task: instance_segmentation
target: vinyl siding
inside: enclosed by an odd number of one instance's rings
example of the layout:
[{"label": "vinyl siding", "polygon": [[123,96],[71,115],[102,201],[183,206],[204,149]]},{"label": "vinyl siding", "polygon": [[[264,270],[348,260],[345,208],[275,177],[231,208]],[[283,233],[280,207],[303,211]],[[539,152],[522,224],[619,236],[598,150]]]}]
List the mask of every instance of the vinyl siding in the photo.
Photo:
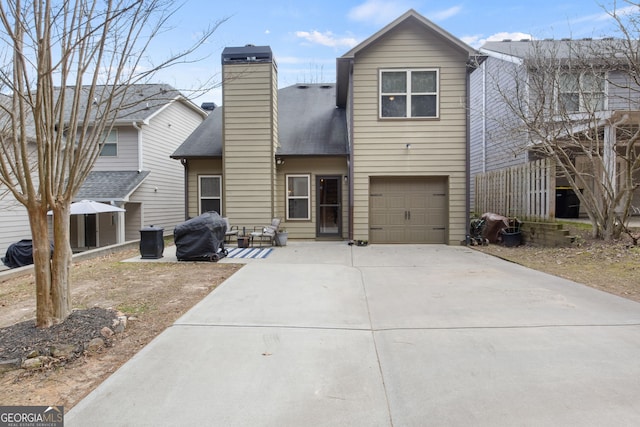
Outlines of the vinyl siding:
[{"label": "vinyl siding", "polygon": [[485,61],[482,66],[471,73],[470,152],[470,188],[471,210],[475,202],[475,178],[477,174],[498,170],[520,164],[525,163],[527,158],[524,148],[528,141],[514,137],[510,129],[517,126],[517,119],[505,104],[505,96],[499,92],[515,95],[515,77],[523,70],[517,65],[497,58],[489,57]]},{"label": "vinyl siding", "polygon": [[486,63],[483,63],[475,70],[470,74],[470,140],[469,155],[470,159],[469,182],[470,209],[473,211],[475,204],[475,176],[484,172],[485,156],[484,140],[485,133],[484,112],[484,82]]},{"label": "vinyl siding", "polygon": [[269,224],[274,215],[275,181],[275,145],[277,141],[277,129],[274,124],[277,117],[277,88],[275,63],[256,63],[254,64],[230,64],[224,66],[223,77],[225,83],[223,95],[224,114],[223,173],[223,202],[226,209],[226,216],[233,219],[234,225],[250,227],[256,224]]},{"label": "vinyl siding", "polygon": [[[369,176],[447,176],[450,187],[448,242],[463,240],[466,230],[466,125],[465,90],[467,53],[456,50],[435,34],[414,23],[408,22],[390,31],[386,36],[356,56],[353,77],[354,216],[354,239],[368,239],[369,229]],[[378,120],[378,73],[380,68],[439,68],[439,119],[409,120]],[[408,150],[405,144],[412,144]]]},{"label": "vinyl siding", "polygon": [[115,171],[138,170],[138,132],[133,126],[120,126],[116,128],[118,134],[117,151],[117,156],[111,157],[98,157],[92,170],[99,171]]},{"label": "vinyl siding", "polygon": [[[31,239],[31,231],[26,208],[17,202],[12,196],[7,195],[0,200],[0,257],[4,257],[7,249],[10,245],[23,239]],[[0,270],[4,267],[0,262]]]},{"label": "vinyl siding", "polygon": [[640,110],[640,98],[638,95],[640,88],[626,73],[612,71],[607,75],[610,82],[608,85],[608,110]]},{"label": "vinyl siding", "polygon": [[165,229],[165,234],[171,234],[175,225],[184,221],[184,166],[169,157],[203,120],[203,116],[196,111],[181,102],[173,102],[150,119],[149,124],[142,127],[142,169],[151,171],[149,175],[131,197],[131,202],[142,203],[141,214],[142,226],[154,225]]},{"label": "vinyl siding", "polygon": [[[222,176],[222,159],[196,159],[188,161],[188,175],[187,179],[188,201],[187,211],[189,217],[194,217],[199,215],[199,192],[198,188],[199,184],[199,177],[203,175],[218,175]],[[223,209],[222,215],[226,216],[226,209],[223,202],[222,211]],[[224,196],[224,179],[223,181],[223,198]]]}]

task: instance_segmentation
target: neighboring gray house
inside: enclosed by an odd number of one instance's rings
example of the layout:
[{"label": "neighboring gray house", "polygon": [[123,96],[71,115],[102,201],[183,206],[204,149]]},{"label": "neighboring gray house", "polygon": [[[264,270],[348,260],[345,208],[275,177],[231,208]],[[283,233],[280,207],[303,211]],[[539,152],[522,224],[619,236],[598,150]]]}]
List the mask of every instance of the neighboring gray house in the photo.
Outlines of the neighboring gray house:
[{"label": "neighboring gray house", "polygon": [[[133,85],[126,94],[132,100],[124,102],[126,107],[119,113],[113,130],[107,139],[93,169],[74,200],[91,200],[115,205],[127,210],[122,213],[104,213],[96,215],[72,215],[71,220],[71,245],[74,250],[82,250],[88,247],[97,247],[139,239],[141,227],[149,225],[162,226],[167,234],[173,233],[173,227],[184,220],[184,169],[180,164],[170,159],[170,155],[202,122],[207,116],[206,112],[191,102],[170,86],[162,84]],[[0,200],[0,252],[3,256],[10,244],[22,239],[30,239],[31,235],[26,210],[9,196]]]},{"label": "neighboring gray house", "polygon": [[[524,164],[540,158],[532,150],[527,135],[517,130],[521,123],[518,117],[507,106],[507,102],[515,101],[518,92],[521,104],[532,103],[521,109],[534,114],[543,110],[535,110],[535,103],[539,102],[536,93],[544,91],[545,104],[555,105],[556,117],[551,114],[553,107],[546,106],[547,121],[562,120],[565,128],[571,128],[574,140],[582,133],[594,131],[593,122],[597,132],[615,146],[616,134],[614,123],[624,114],[637,116],[640,109],[640,93],[628,74],[624,61],[611,60],[608,51],[619,48],[620,40],[610,39],[594,40],[590,39],[576,40],[509,40],[488,42],[480,48],[482,58],[471,75],[470,124],[470,196],[472,210],[478,195],[475,188],[475,176]],[[555,75],[551,76],[544,89],[536,87],[542,79],[534,80],[533,75],[539,67],[537,60],[556,61]],[[559,201],[561,197],[573,196],[573,191],[568,189],[567,182],[562,176],[558,176],[550,199]],[[575,205],[557,203],[554,213],[556,217],[576,217],[579,213]],[[578,169],[591,167],[584,156],[574,154],[572,160]],[[640,206],[640,193],[636,191],[632,205]],[[617,172],[625,167],[624,162],[617,161]],[[597,54],[599,48],[603,53],[601,57]],[[573,197],[574,203],[580,203]],[[594,176],[598,173],[589,172]]]}]

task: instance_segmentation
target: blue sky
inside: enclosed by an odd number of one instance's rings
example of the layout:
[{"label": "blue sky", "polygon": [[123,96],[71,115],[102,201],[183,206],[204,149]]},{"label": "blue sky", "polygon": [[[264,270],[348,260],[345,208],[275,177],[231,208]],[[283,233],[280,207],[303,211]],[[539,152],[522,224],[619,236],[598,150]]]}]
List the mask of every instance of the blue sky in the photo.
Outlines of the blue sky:
[{"label": "blue sky", "polygon": [[[161,57],[188,46],[197,32],[217,21],[226,18],[197,56],[202,59],[195,63],[183,64],[162,72],[156,79],[184,90],[196,88],[209,79],[220,82],[220,56],[224,47],[250,44],[271,46],[278,66],[279,86],[284,87],[302,82],[314,83],[335,81],[335,60],[408,10],[413,9],[476,49],[488,40],[532,38],[574,38],[616,36],[611,19],[607,19],[603,7],[609,10],[613,8],[614,0],[539,0],[535,1],[471,0],[324,0],[320,1],[296,0],[186,0],[184,5],[171,21],[172,28],[162,36],[162,49],[150,52]],[[222,104],[221,88],[216,88],[194,99],[197,104],[208,101]],[[618,9],[628,5],[624,1],[618,0]]]}]

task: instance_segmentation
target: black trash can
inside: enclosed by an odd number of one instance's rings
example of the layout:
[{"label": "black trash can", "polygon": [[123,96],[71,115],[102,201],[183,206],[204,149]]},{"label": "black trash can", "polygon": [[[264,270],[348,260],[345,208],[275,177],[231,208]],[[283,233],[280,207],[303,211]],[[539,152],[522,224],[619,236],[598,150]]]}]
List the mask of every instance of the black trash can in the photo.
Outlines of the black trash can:
[{"label": "black trash can", "polygon": [[158,259],[163,257],[164,244],[163,235],[164,229],[161,227],[156,227],[153,225],[142,228],[140,231],[140,250],[141,258],[146,259]]}]

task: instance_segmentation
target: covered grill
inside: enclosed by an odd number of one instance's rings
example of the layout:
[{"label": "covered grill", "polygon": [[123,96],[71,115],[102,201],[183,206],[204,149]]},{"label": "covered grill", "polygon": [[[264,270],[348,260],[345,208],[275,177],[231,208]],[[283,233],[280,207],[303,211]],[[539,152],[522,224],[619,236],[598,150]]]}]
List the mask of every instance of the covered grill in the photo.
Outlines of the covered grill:
[{"label": "covered grill", "polygon": [[216,212],[207,212],[177,225],[174,230],[174,239],[176,247],[176,256],[179,261],[217,261],[227,255],[227,251],[224,248],[224,241],[226,230],[226,221]]}]

